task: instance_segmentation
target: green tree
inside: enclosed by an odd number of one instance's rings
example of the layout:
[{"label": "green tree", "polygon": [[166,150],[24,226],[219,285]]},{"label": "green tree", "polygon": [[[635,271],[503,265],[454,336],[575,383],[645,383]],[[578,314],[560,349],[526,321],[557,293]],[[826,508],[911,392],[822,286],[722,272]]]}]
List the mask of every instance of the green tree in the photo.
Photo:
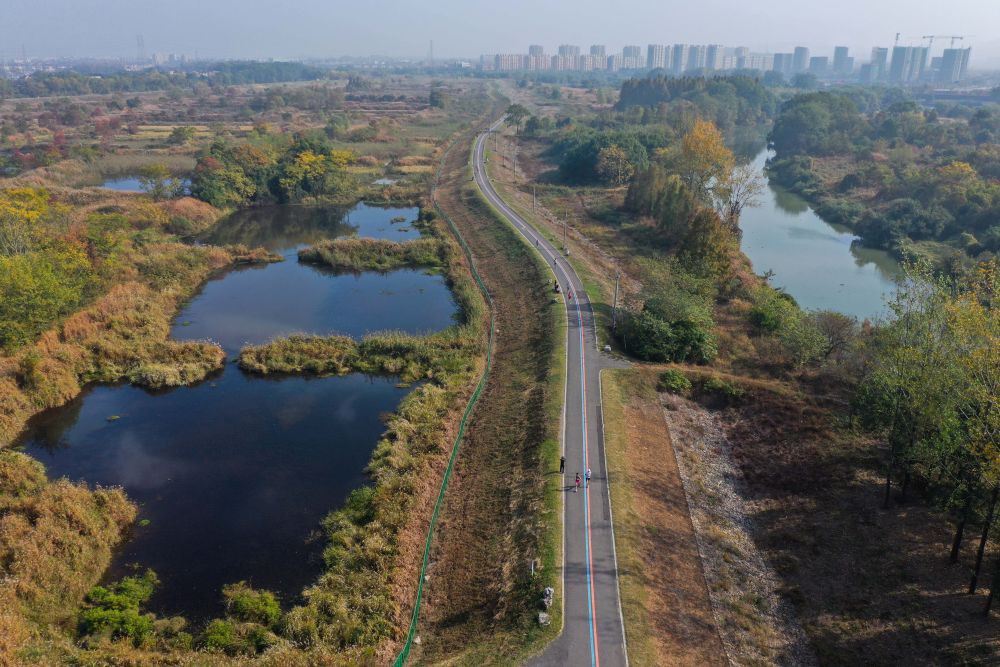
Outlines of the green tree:
[{"label": "green tree", "polygon": [[629,182],[635,172],[635,167],[629,160],[624,150],[615,144],[601,149],[598,155],[597,173],[608,183],[615,186],[621,186]]},{"label": "green tree", "polygon": [[190,126],[177,126],[172,131],[167,140],[167,143],[171,145],[183,145],[187,143],[195,137],[196,131],[194,127]]},{"label": "green tree", "polygon": [[521,126],[524,121],[530,114],[527,108],[522,105],[514,103],[508,106],[505,112],[507,117],[506,122],[510,125],[514,125],[516,134],[520,133]]}]

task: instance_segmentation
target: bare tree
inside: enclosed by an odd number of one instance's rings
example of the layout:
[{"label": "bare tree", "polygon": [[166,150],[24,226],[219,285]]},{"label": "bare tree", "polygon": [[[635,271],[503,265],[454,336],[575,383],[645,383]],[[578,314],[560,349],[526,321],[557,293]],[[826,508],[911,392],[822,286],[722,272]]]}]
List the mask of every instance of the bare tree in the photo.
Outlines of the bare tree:
[{"label": "bare tree", "polygon": [[740,238],[739,220],[744,208],[759,206],[760,202],[759,197],[763,192],[765,185],[762,177],[752,164],[745,164],[733,168],[725,182],[718,183],[713,189],[718,213],[725,223],[737,238]]}]

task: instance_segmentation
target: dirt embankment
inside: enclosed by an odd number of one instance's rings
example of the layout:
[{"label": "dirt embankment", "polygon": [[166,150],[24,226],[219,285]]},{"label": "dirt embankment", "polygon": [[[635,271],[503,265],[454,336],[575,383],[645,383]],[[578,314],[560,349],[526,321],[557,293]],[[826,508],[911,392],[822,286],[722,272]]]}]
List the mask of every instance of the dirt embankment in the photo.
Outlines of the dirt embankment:
[{"label": "dirt embankment", "polygon": [[546,465],[541,460],[547,431],[546,406],[550,360],[555,351],[548,279],[533,262],[529,250],[507,228],[493,219],[468,184],[467,153],[457,147],[450,154],[438,197],[441,208],[452,218],[471,247],[479,269],[494,300],[497,334],[491,377],[471,419],[446,498],[436,536],[421,625],[421,662],[438,662],[480,650],[495,663],[508,661],[536,631],[533,596],[536,592],[528,564],[538,558],[550,518],[544,511]]}]

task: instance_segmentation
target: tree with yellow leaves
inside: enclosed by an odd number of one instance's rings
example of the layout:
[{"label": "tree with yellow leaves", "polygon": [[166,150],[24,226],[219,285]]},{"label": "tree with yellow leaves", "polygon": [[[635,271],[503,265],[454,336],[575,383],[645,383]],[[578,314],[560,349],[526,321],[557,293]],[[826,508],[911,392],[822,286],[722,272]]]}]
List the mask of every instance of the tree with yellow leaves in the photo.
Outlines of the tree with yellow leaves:
[{"label": "tree with yellow leaves", "polygon": [[40,226],[46,222],[52,212],[49,194],[45,190],[29,188],[16,188],[0,192],[0,256],[14,256],[24,254],[30,251],[41,234]]},{"label": "tree with yellow leaves", "polygon": [[675,170],[695,196],[708,205],[713,199],[713,188],[726,182],[735,165],[734,155],[725,144],[723,136],[713,122],[699,119],[694,124],[689,132],[682,138],[679,150],[676,155]]}]

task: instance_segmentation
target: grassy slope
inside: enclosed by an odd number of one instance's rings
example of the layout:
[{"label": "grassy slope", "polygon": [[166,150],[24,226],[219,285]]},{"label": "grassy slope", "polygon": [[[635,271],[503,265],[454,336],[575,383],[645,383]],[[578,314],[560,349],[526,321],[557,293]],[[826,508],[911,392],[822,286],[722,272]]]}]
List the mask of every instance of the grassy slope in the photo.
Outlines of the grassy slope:
[{"label": "grassy slope", "polygon": [[[449,177],[439,192],[440,205],[454,220],[471,247],[497,307],[498,341],[491,381],[475,413],[446,502],[428,596],[428,615],[422,626],[423,651],[420,662],[456,661],[460,664],[510,664],[537,650],[556,635],[561,625],[561,609],[555,609],[552,625],[542,630],[534,619],[543,587],[558,584],[561,559],[561,505],[557,485],[546,480],[546,473],[557,468],[562,398],[564,388],[565,328],[560,306],[550,295],[551,273],[543,260],[489,208],[468,181],[469,173],[462,154],[452,160]],[[527,563],[533,558],[538,560],[537,574],[532,580]]]}]

